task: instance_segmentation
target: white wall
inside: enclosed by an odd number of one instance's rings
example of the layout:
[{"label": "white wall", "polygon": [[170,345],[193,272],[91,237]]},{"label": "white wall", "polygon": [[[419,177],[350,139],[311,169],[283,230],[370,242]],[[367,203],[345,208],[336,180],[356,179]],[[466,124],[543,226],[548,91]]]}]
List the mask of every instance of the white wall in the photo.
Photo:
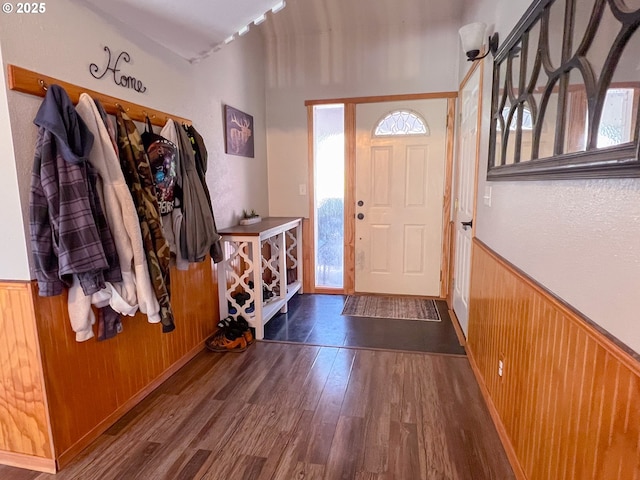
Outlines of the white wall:
[{"label": "white wall", "polygon": [[[191,119],[205,140],[209,155],[207,181],[211,192],[218,228],[234,225],[244,208],[268,204],[267,181],[263,45],[258,32],[251,32],[198,64],[192,65],[161,47],[130,31],[108,23],[92,11],[69,0],[47,2],[47,12],[39,15],[0,14],[0,41],[3,51],[3,65],[13,64],[130,101]],[[0,122],[0,135],[12,135],[15,160],[23,217],[27,219],[30,174],[37,131],[32,122],[42,99],[38,97],[7,91],[11,130]],[[224,155],[223,120],[223,106],[225,102],[254,116],[255,159]],[[126,50],[131,56],[132,62],[122,66],[122,73],[141,79],[148,91],[141,93],[118,86],[108,76],[98,81],[89,74],[89,63],[97,63],[101,69],[106,61],[105,44],[116,54]],[[2,177],[16,178],[6,160],[14,157],[9,151],[3,156]],[[0,265],[0,278],[21,278],[3,261]],[[10,142],[2,142],[3,149],[9,148]],[[1,116],[0,121],[6,123],[6,116]],[[14,245],[11,250],[20,250]]]},{"label": "white wall", "polygon": [[[640,353],[640,294],[640,179],[610,180],[507,182],[486,182],[491,74],[490,64],[487,64],[484,91],[482,153],[479,178],[477,221],[477,237],[497,252],[589,318],[636,351]],[[529,5],[528,0],[484,0],[467,10],[466,22],[482,21],[495,26],[503,41]],[[483,198],[486,186],[492,187],[492,207],[484,205]]]},{"label": "white wall", "polygon": [[[0,224],[3,232],[0,253],[0,279],[19,280],[28,280],[30,276],[23,221],[20,204],[14,152],[11,136],[11,128],[5,86],[5,77],[0,75],[0,206]],[[2,55],[0,51],[0,65],[1,63]]]},{"label": "white wall", "polygon": [[269,181],[269,213],[273,216],[308,216],[308,197],[299,195],[298,185],[308,183],[307,122],[305,100],[444,91],[456,91],[458,86],[458,65],[455,60],[461,55],[457,31],[459,26],[457,22],[453,23],[442,22],[425,30],[412,25],[401,29],[386,27],[368,30],[359,29],[267,39],[267,102]]}]

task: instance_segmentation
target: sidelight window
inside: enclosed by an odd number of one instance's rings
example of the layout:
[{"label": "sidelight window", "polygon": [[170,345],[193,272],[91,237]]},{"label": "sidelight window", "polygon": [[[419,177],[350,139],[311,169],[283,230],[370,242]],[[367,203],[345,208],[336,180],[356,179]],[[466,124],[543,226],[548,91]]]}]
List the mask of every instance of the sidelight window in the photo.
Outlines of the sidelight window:
[{"label": "sidelight window", "polygon": [[313,106],[314,167],[315,251],[315,287],[343,288],[344,240],[344,171],[345,159],[344,108],[343,104]]}]

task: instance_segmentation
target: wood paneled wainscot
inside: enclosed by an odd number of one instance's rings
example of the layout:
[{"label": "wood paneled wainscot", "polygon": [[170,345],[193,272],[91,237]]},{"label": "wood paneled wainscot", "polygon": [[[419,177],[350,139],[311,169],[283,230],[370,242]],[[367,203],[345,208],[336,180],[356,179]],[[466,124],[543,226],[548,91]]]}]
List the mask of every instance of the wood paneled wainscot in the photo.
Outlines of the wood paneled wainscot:
[{"label": "wood paneled wainscot", "polygon": [[55,471],[52,440],[44,377],[36,328],[31,284],[22,282],[0,282],[0,463],[16,466],[24,466],[39,470],[50,472]]},{"label": "wood paneled wainscot", "polygon": [[[533,480],[640,479],[640,364],[633,353],[618,345],[589,322],[496,254],[479,241],[475,240],[473,250],[469,332],[467,344],[471,362],[518,477]],[[498,376],[498,360],[504,361],[503,377]]]},{"label": "wood paneled wainscot", "polygon": [[162,335],[160,325],[149,324],[145,316],[123,317],[123,332],[111,340],[99,342],[94,338],[82,343],[77,343],[68,319],[66,295],[44,298],[38,296],[36,282],[18,282],[0,283],[1,330],[0,355],[0,463],[52,472],[63,466],[162,382],[203,349],[204,341],[215,330],[218,319],[217,287],[209,258],[204,262],[191,265],[188,271],[171,270],[172,303],[176,320],[176,331]]}]

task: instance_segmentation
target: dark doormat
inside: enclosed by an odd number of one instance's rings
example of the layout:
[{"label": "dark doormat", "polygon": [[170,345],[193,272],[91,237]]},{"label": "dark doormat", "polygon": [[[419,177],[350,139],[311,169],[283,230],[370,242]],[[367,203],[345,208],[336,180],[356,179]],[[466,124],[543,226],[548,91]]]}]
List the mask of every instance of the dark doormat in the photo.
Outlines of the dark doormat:
[{"label": "dark doormat", "polygon": [[431,321],[440,322],[441,318],[434,300],[408,297],[398,297],[367,295],[348,296],[342,311],[342,315],[365,317],[411,320]]}]

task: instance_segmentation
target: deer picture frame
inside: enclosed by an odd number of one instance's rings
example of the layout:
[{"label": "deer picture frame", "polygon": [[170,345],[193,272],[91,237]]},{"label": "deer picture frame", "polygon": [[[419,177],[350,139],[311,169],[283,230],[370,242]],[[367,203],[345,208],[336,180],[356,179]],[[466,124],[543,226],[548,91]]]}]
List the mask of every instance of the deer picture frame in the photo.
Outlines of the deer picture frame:
[{"label": "deer picture frame", "polygon": [[254,158],[254,140],[253,129],[254,127],[253,116],[249,115],[226,104],[224,108],[225,122],[225,151],[227,154]]}]

